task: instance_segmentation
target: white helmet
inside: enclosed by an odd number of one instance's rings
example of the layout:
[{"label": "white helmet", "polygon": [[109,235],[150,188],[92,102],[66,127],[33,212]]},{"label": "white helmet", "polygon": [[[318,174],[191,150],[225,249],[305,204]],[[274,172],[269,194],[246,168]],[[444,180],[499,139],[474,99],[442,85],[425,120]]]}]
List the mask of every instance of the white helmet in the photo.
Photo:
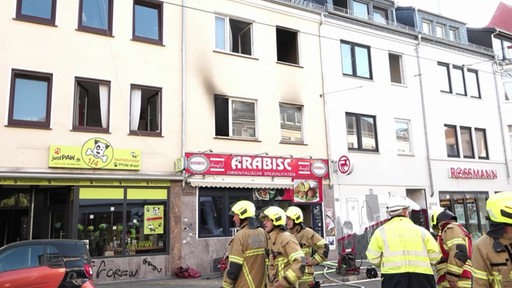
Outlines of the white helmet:
[{"label": "white helmet", "polygon": [[389,200],[388,204],[386,208],[388,213],[392,216],[397,215],[404,209],[410,209],[419,210],[419,205],[410,199],[404,196],[392,196]]}]

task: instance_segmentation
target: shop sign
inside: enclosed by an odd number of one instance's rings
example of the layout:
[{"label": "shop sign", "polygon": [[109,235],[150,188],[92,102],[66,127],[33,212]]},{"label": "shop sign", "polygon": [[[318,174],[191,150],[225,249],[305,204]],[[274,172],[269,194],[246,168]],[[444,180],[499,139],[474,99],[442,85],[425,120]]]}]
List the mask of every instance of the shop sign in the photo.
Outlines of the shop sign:
[{"label": "shop sign", "polygon": [[352,173],[353,169],[350,159],[347,155],[342,155],[339,159],[337,165],[338,163],[338,170],[341,174],[345,175],[349,175]]},{"label": "shop sign", "polygon": [[165,187],[170,186],[170,180],[143,180],[133,179],[135,180],[125,179],[122,180],[118,179],[57,179],[53,178],[49,179],[33,178],[0,178],[0,185],[71,185],[98,186],[160,186]]},{"label": "shop sign", "polygon": [[[164,210],[164,205],[144,205],[144,234],[163,234],[164,228],[163,214]],[[153,243],[152,246],[156,246],[157,243]]]},{"label": "shop sign", "polygon": [[140,170],[141,154],[139,150],[131,149],[123,149],[115,148],[106,140],[102,138],[96,137],[88,140],[81,146],[73,146],[51,145],[49,151],[49,168],[56,168],[105,169],[122,170]]},{"label": "shop sign", "polygon": [[468,168],[454,167],[450,167],[449,170],[449,178],[460,179],[488,179],[490,180],[497,179],[497,170],[495,169],[486,169]]},{"label": "shop sign", "polygon": [[297,158],[285,157],[259,156],[224,154],[206,154],[186,153],[186,168],[185,170],[187,174],[222,175],[241,176],[254,176],[311,178],[312,177],[328,178],[328,161],[324,159]]}]

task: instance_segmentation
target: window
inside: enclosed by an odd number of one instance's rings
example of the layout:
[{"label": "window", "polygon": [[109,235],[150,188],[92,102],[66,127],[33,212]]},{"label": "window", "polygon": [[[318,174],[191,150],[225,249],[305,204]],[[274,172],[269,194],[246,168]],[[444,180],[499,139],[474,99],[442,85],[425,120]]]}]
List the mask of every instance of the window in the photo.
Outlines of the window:
[{"label": "window", "polygon": [[445,38],[445,26],[443,25],[436,25],[436,37],[441,38]]},{"label": "window", "polygon": [[[257,212],[263,208],[270,205],[278,205],[277,200],[253,200],[253,194],[255,189],[240,188],[236,189],[210,188],[199,188],[198,195],[198,238],[221,237],[232,237],[237,229],[233,221],[233,217],[225,211],[229,211],[233,204],[240,200],[250,199],[255,204]],[[284,193],[284,189],[272,189],[275,196]]]},{"label": "window", "polygon": [[78,30],[96,33],[104,35],[112,36],[112,26],[113,4],[113,0],[80,0],[79,13],[79,21]]},{"label": "window", "polygon": [[440,91],[450,93],[452,93],[451,79],[450,74],[449,64],[443,63],[438,62],[438,78],[438,82],[440,85]]},{"label": "window", "polygon": [[342,67],[343,75],[347,75],[370,79],[372,79],[371,63],[370,54],[370,47],[345,41],[341,41]]},{"label": "window", "polygon": [[167,249],[168,217],[167,200],[168,188],[123,188],[94,187],[90,188],[79,188],[78,240],[89,239],[89,251],[92,256],[113,256],[164,253]]},{"label": "window", "polygon": [[508,101],[512,100],[512,78],[510,78],[505,81],[503,81],[505,96],[505,100]]},{"label": "window", "polygon": [[464,75],[464,71],[462,67],[454,66],[453,65],[452,74],[452,78],[453,92],[457,94],[458,95],[466,95],[465,82]]},{"label": "window", "polygon": [[476,70],[467,69],[466,74],[466,78],[467,94],[472,97],[476,98],[480,98],[479,82],[478,71]]},{"label": "window", "polygon": [[221,16],[215,16],[215,27],[216,35],[215,48],[217,49],[229,51],[229,52],[253,56],[252,41],[252,23]]},{"label": "window", "polygon": [[347,144],[349,150],[354,150],[369,151],[378,152],[376,121],[375,116],[365,115],[360,114],[346,113]]},{"label": "window", "polygon": [[302,107],[297,105],[280,104],[280,114],[281,136],[281,141],[288,142],[296,142],[303,143],[302,128]]},{"label": "window", "polygon": [[423,20],[422,23],[422,32],[425,34],[432,35],[432,23],[431,21]]},{"label": "window", "polygon": [[511,40],[499,38],[495,37],[494,39],[493,37],[493,44],[494,50],[497,55],[498,60],[504,60],[511,59],[512,57],[512,49],[508,47],[512,47],[512,42]]},{"label": "window", "polygon": [[459,156],[458,140],[457,135],[457,127],[454,125],[445,125],[445,137],[447,153],[447,157],[451,157],[458,158]]},{"label": "window", "polygon": [[56,0],[17,0],[16,15],[16,19],[27,21],[48,25],[55,25],[56,11]]},{"label": "window", "polygon": [[405,84],[404,81],[403,77],[402,56],[400,55],[394,54],[389,52],[388,56],[389,60],[389,65],[391,82],[394,83],[401,84]]},{"label": "window", "polygon": [[367,4],[355,1],[353,1],[353,14],[354,16],[366,19],[370,18],[369,17],[368,6]]},{"label": "window", "polygon": [[388,21],[388,13],[387,9],[373,6],[373,19],[374,21],[379,23],[386,24]]},{"label": "window", "polygon": [[449,31],[448,37],[449,37],[448,39],[452,41],[458,41],[459,37],[458,36],[458,29],[456,28],[449,28],[448,33]]},{"label": "window", "polygon": [[11,77],[11,87],[9,109],[8,125],[16,126],[50,128],[51,105],[52,74],[17,70],[13,70]]},{"label": "window", "polygon": [[75,86],[74,114],[73,129],[76,130],[90,130],[100,132],[108,132],[109,124],[109,114],[110,92],[110,83],[111,82],[77,78]]},{"label": "window", "polygon": [[131,101],[130,124],[130,134],[146,136],[161,136],[161,89],[159,88],[138,86],[132,85],[131,90]]},{"label": "window", "polygon": [[471,129],[470,127],[462,127],[461,125],[460,129],[461,137],[461,143],[463,155],[464,158],[474,158],[474,152],[472,136]]},{"label": "window", "polygon": [[410,126],[410,121],[408,120],[399,119],[395,119],[395,129],[397,145],[397,153],[400,154],[412,154],[412,144],[410,136],[411,135]]},{"label": "window", "polygon": [[215,136],[232,137],[243,137],[254,138],[256,137],[255,116],[255,102],[236,99],[215,95]]},{"label": "window", "polygon": [[479,128],[475,128],[476,148],[477,146],[478,159],[489,159],[487,144],[486,134],[486,130],[484,129]]},{"label": "window", "polygon": [[157,44],[163,44],[162,35],[162,2],[147,1],[141,0],[134,0],[133,25],[133,39],[135,40]]},{"label": "window", "polygon": [[280,62],[284,62],[299,65],[298,37],[298,32],[287,29],[278,27],[276,29],[277,55],[277,60]]}]

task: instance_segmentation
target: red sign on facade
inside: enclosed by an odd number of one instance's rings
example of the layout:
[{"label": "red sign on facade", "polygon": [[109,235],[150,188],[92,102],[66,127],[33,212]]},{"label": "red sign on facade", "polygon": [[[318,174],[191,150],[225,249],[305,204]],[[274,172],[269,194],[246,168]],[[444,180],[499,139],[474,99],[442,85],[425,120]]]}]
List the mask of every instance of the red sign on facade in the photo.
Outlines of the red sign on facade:
[{"label": "red sign on facade", "polygon": [[345,155],[343,155],[339,158],[338,163],[338,169],[341,174],[345,175],[349,175],[352,171],[352,166],[349,157]]},{"label": "red sign on facade", "polygon": [[324,159],[297,158],[285,157],[259,156],[223,154],[208,154],[186,153],[186,168],[185,170],[187,174],[218,175],[245,176],[287,177],[300,178],[328,178],[328,161]]}]

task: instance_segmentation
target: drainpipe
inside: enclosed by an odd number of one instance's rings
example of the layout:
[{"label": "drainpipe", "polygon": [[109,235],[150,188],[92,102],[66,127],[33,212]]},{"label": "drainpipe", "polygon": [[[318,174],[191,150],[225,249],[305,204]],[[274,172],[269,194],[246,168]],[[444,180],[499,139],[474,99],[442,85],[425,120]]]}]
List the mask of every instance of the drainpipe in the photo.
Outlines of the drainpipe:
[{"label": "drainpipe", "polygon": [[420,93],[422,105],[422,115],[424,127],[425,135],[426,150],[427,158],[427,163],[428,167],[427,168],[429,176],[429,181],[431,188],[431,192],[430,197],[432,198],[434,195],[434,183],[432,173],[432,169],[430,152],[427,125],[426,109],[425,104],[425,99],[423,83],[423,77],[421,67],[421,63],[419,53],[420,46],[422,42],[422,35],[418,33],[418,39],[415,50],[418,69],[419,82],[420,88]]},{"label": "drainpipe", "polygon": [[326,149],[328,160],[329,182],[329,187],[332,188],[332,181],[333,173],[331,165],[331,152],[329,148],[330,147],[329,142],[329,129],[327,111],[327,107],[325,91],[325,81],[324,77],[323,58],[322,40],[321,33],[321,28],[324,23],[324,12],[320,12],[320,23],[318,27],[319,50],[321,75],[321,93],[320,97],[322,97],[323,104],[324,108],[324,120],[326,140]]},{"label": "drainpipe", "polygon": [[[181,93],[182,103],[181,120],[182,124],[181,131],[181,157],[185,158],[186,136],[186,40],[187,42],[186,35],[187,37],[186,30],[186,9],[187,5],[186,0],[182,0],[182,23],[181,56],[181,89],[182,89]],[[185,178],[182,182],[182,187],[186,186],[185,185]]]},{"label": "drainpipe", "polygon": [[[503,121],[502,111],[501,104],[501,99],[499,94],[498,83],[498,77],[497,73],[499,72],[497,61],[496,58],[493,62],[493,75],[495,87],[495,92],[497,100],[499,119],[501,128],[502,144],[507,174],[507,183],[510,183],[510,179],[509,160],[506,145],[504,127],[505,129],[505,125]],[[495,35],[499,33],[499,31],[497,31],[492,33],[491,37],[491,41],[494,39]]]}]

